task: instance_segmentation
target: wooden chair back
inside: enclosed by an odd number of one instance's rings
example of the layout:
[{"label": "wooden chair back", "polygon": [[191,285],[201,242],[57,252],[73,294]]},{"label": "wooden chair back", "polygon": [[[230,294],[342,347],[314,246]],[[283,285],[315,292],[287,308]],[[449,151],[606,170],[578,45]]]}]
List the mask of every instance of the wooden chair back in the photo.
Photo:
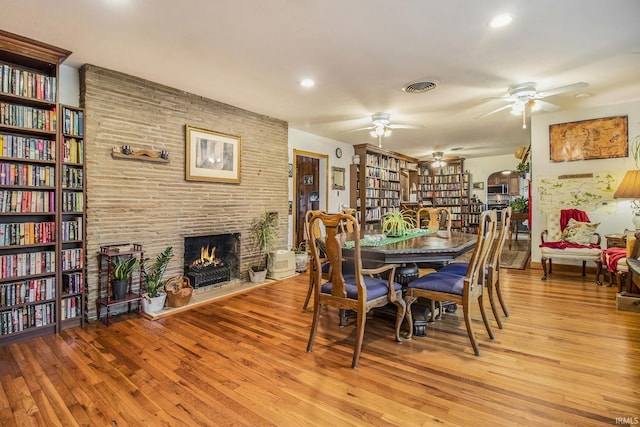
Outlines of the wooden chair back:
[{"label": "wooden chair back", "polygon": [[425,207],[419,209],[416,213],[416,221],[417,227],[432,230],[442,230],[451,231],[451,224],[452,222],[451,213],[449,209],[445,207]]},{"label": "wooden chair back", "polygon": [[[402,287],[393,281],[396,264],[388,264],[375,269],[363,269],[360,248],[360,227],[356,217],[348,213],[329,214],[321,212],[311,215],[309,227],[313,228],[320,221],[325,229],[324,246],[330,267],[328,282],[314,287],[314,315],[307,350],[311,352],[322,306],[334,307],[340,310],[352,310],[356,315],[356,340],[352,364],[353,369],[357,366],[362,345],[367,312],[372,308],[385,306],[389,301],[397,305],[396,326],[396,340],[400,342],[400,327],[405,315],[406,307],[402,295]],[[320,258],[319,239],[313,239],[311,243],[313,262],[314,266],[311,272],[314,276],[314,282],[319,284],[321,279],[322,258]],[[354,243],[353,258],[343,259],[342,249],[347,238]],[[388,279],[382,279],[378,277],[382,273],[388,273]],[[354,231],[345,234],[346,229]]]},{"label": "wooden chair back", "polygon": [[468,335],[476,355],[480,354],[470,318],[470,305],[473,299],[477,299],[482,317],[489,336],[493,339],[493,333],[484,310],[483,293],[485,278],[485,267],[490,250],[495,238],[497,215],[495,210],[481,212],[476,244],[464,276],[450,273],[437,271],[423,276],[407,284],[406,299],[407,308],[406,315],[410,329],[408,338],[413,331],[413,322],[411,306],[417,298],[421,297],[437,302],[454,302],[462,306]]}]

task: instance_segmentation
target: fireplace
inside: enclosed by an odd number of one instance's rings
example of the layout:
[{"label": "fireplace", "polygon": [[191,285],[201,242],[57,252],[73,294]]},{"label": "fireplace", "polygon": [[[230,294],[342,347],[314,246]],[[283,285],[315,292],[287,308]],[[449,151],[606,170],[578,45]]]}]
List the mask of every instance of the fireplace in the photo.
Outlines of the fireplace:
[{"label": "fireplace", "polygon": [[239,277],[240,253],[240,232],[239,233],[225,234],[185,237],[184,248],[184,275],[189,278],[191,285],[195,288],[226,282]]}]

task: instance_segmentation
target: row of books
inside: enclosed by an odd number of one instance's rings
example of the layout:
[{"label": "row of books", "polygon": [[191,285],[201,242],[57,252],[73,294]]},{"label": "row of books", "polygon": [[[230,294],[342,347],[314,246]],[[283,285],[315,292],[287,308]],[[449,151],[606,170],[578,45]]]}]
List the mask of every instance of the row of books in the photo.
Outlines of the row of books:
[{"label": "row of books", "polygon": [[84,193],[78,193],[64,192],[63,194],[62,207],[64,212],[82,212],[84,208]]},{"label": "row of books", "polygon": [[83,268],[84,260],[84,252],[82,248],[73,248],[71,249],[65,249],[61,251],[62,270],[65,271]]},{"label": "row of books", "polygon": [[41,279],[27,280],[13,283],[9,283],[0,285],[0,307],[9,307],[22,304],[55,299],[56,292],[55,278],[51,277]]},{"label": "row of books", "polygon": [[55,132],[57,128],[57,114],[55,108],[51,110],[46,110],[33,107],[0,102],[0,125],[4,125]]},{"label": "row of books", "polygon": [[67,163],[76,163],[80,164],[83,163],[84,155],[84,145],[83,140],[79,140],[75,138],[66,138],[65,136],[63,143],[63,161]]},{"label": "row of books", "polygon": [[22,253],[0,256],[1,270],[1,274],[0,278],[7,279],[17,277],[55,272],[56,267],[55,260],[55,252],[51,251],[39,251],[41,252]]},{"label": "row of books", "polygon": [[0,162],[0,185],[13,185],[26,186],[43,187],[41,186],[51,187],[55,186],[55,167],[30,164],[21,164]]},{"label": "row of books", "polygon": [[6,335],[22,331],[26,329],[45,326],[55,322],[55,302],[50,303],[31,305],[7,311],[0,312],[0,335]]},{"label": "row of books", "polygon": [[26,222],[22,223],[0,223],[0,246],[27,245],[55,242],[55,222]]},{"label": "row of books", "polygon": [[0,151],[2,157],[6,157],[33,160],[55,161],[56,140],[52,140],[12,135],[8,134],[0,134]]},{"label": "row of books", "polygon": [[83,188],[83,170],[80,168],[67,166],[63,166],[62,183],[63,188]]},{"label": "row of books", "polygon": [[81,219],[76,219],[68,221],[62,221],[62,241],[66,241],[83,240],[83,224]]},{"label": "row of books", "polygon": [[76,272],[72,273],[62,273],[63,287],[63,293],[72,294],[82,293],[84,288],[84,276],[82,272]]},{"label": "row of books", "polygon": [[0,190],[0,213],[18,213],[22,212],[35,213],[50,213],[55,212],[55,191],[9,190]]},{"label": "row of books", "polygon": [[0,66],[0,87],[2,92],[51,102],[56,102],[56,77],[43,74],[15,67],[9,64],[2,63]]},{"label": "row of books", "polygon": [[64,116],[63,133],[73,135],[83,136],[84,122],[84,111],[72,110],[64,107],[63,112]]},{"label": "row of books", "polygon": [[65,298],[61,300],[61,305],[60,310],[61,320],[65,320],[71,318],[77,317],[82,315],[81,310],[81,300],[79,296]]}]

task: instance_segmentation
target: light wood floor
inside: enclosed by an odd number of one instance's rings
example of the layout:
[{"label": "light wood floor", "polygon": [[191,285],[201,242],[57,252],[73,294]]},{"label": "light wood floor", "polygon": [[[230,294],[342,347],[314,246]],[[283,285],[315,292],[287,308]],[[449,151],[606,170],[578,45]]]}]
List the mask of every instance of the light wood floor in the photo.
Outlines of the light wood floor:
[{"label": "light wood floor", "polygon": [[378,316],[369,319],[359,369],[351,370],[353,327],[338,328],[336,312],[330,311],[320,326],[313,353],[305,352],[312,312],[301,312],[308,276],[301,275],[156,321],[127,317],[118,318],[109,328],[100,323],[0,348],[0,425],[76,425],[117,426],[134,425],[337,426],[348,425],[405,426],[442,424],[466,426],[615,425],[619,416],[628,421],[640,416],[640,314],[616,311],[615,288],[596,287],[592,275],[586,278],[556,271],[546,282],[540,282],[540,270],[502,270],[504,292],[511,314],[492,342],[485,333],[477,308],[472,311],[482,354],[474,356],[465,331],[460,310],[427,327],[428,335],[398,344],[394,342],[392,320]]}]

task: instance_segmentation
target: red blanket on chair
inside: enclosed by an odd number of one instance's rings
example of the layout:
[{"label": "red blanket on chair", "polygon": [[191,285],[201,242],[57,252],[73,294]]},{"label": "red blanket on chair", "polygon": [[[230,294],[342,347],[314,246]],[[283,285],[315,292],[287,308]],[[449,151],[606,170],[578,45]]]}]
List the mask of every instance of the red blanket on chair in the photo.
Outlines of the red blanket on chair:
[{"label": "red blanket on chair", "polygon": [[618,261],[621,259],[626,257],[626,248],[608,248],[603,251],[602,256],[602,260],[603,264],[607,267],[610,272],[615,272],[617,268]]},{"label": "red blanket on chair", "polygon": [[574,248],[600,248],[600,245],[594,244],[584,245],[563,241],[559,241],[555,242],[545,242],[540,244],[539,247],[546,247],[559,249]]},{"label": "red blanket on chair", "polygon": [[584,211],[577,209],[568,209],[564,210],[561,210],[560,225],[561,230],[564,230],[569,220],[573,219],[580,222],[590,222],[588,215]]}]

